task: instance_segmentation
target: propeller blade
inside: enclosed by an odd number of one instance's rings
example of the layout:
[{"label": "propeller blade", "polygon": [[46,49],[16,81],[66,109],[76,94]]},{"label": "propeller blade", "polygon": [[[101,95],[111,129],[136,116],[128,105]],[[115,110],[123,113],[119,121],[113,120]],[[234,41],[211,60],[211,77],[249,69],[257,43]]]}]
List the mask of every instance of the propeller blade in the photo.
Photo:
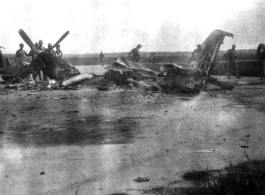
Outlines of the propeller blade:
[{"label": "propeller blade", "polygon": [[31,49],[33,50],[35,54],[39,54],[38,50],[35,48],[35,46],[31,40],[25,32],[21,29],[19,29],[19,33],[22,38]]},{"label": "propeller blade", "polygon": [[6,49],[4,47],[0,46],[0,48]]},{"label": "propeller blade", "polygon": [[56,43],[49,49],[48,50],[49,53],[55,46],[56,48],[56,44],[57,46],[62,40],[63,42],[63,40],[69,33],[69,31],[66,31]]}]

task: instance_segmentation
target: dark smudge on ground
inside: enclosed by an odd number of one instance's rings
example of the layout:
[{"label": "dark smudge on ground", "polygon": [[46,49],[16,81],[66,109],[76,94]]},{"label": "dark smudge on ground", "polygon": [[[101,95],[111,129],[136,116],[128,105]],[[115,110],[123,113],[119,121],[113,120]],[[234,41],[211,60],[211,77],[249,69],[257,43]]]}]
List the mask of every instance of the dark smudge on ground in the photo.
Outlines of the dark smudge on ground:
[{"label": "dark smudge on ground", "polygon": [[[133,142],[135,137],[141,132],[137,132],[137,128],[139,121],[133,117],[129,117],[117,119],[110,121],[106,121],[101,117],[96,115],[88,116],[85,120],[79,123],[75,121],[71,122],[66,128],[49,128],[39,131],[34,131],[21,133],[13,132],[11,141],[15,143],[25,147],[30,146],[40,147],[44,146],[55,145],[84,145],[107,144],[125,144]],[[19,128],[24,128],[22,127],[16,127]]]}]

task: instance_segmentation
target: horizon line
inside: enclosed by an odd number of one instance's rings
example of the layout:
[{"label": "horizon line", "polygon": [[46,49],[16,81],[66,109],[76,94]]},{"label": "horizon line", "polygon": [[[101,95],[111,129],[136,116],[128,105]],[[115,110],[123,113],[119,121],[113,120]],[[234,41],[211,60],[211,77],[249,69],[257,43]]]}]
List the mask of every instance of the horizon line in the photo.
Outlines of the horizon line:
[{"label": "horizon line", "polygon": [[[149,51],[151,52],[147,51],[140,51],[140,53],[179,53],[194,52],[192,51]],[[99,52],[97,53],[66,53],[63,55],[97,55],[101,53]],[[103,51],[103,54],[113,54],[126,53],[130,53],[128,52],[108,52],[104,53]],[[6,53],[2,52],[4,56],[5,55],[15,55],[15,53]],[[255,49],[237,49],[237,51],[248,50],[257,50]],[[221,51],[227,51],[225,50],[218,50]]]}]

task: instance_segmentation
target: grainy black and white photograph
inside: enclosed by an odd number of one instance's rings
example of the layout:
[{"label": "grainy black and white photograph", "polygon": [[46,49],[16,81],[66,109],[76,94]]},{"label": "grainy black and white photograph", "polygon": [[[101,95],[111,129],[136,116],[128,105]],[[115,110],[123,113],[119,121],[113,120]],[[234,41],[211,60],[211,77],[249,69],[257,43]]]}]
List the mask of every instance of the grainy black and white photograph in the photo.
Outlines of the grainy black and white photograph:
[{"label": "grainy black and white photograph", "polygon": [[0,61],[0,195],[205,195],[265,195],[265,87],[264,73],[265,55],[265,0],[106,0],[47,0],[43,1],[29,0],[9,0],[1,2]]}]

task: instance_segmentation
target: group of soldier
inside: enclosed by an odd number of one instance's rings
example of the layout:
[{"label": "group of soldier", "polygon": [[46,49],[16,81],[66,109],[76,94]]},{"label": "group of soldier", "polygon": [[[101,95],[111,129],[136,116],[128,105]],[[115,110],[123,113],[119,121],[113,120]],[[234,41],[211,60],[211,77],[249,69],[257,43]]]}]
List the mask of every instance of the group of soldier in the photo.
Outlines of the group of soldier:
[{"label": "group of soldier", "polygon": [[[224,55],[224,57],[228,60],[227,69],[228,78],[229,80],[231,75],[235,75],[237,78],[241,78],[239,75],[236,60],[237,56],[236,45],[233,44],[231,49],[228,50]],[[42,39],[41,41],[35,43],[35,47],[38,51],[39,52],[43,52],[43,51],[52,53],[55,56],[61,59],[63,56],[63,52],[60,48],[60,44],[56,45],[56,50],[55,52],[52,48],[52,44],[48,42],[48,48],[44,48]],[[265,53],[265,44],[260,43],[257,49],[257,57],[258,57],[261,76],[261,80],[264,80],[264,75]],[[28,53],[23,49],[24,47],[23,43],[19,43],[20,48],[16,53],[15,59],[19,61],[24,65],[23,61],[24,57],[25,56],[32,57],[32,62],[34,63],[36,59],[36,55],[32,49],[29,53]],[[130,51],[128,55],[131,60],[135,62],[139,62],[140,58],[139,51],[143,45],[139,44],[137,46]],[[192,53],[191,61],[193,59],[198,59],[202,51],[202,45],[198,44],[196,49],[195,49]],[[35,80],[36,76],[38,75],[41,80],[41,76],[40,71],[37,67],[33,73],[33,79]],[[104,66],[104,55],[101,50],[100,56],[101,66]],[[154,64],[154,59],[155,53],[151,53],[149,61],[150,63]],[[48,79],[47,78],[46,75],[43,74],[44,80]]]},{"label": "group of soldier", "polygon": [[[233,44],[232,47],[232,49],[227,50],[224,56],[228,61],[229,62],[224,65],[227,67],[227,74],[229,80],[230,78],[230,76],[234,75],[238,78],[240,79],[241,77],[239,75],[237,67],[236,58],[237,58],[236,45]],[[198,44],[196,49],[192,52],[192,56],[190,62],[194,59],[198,59],[200,56],[202,52],[202,45],[200,44]]]},{"label": "group of soldier", "polygon": [[[237,67],[236,59],[237,57],[237,53],[235,49],[236,47],[236,45],[232,45],[232,49],[230,49],[225,53],[224,58],[225,56],[228,60],[228,78],[230,78],[230,74],[231,72],[235,74],[238,77],[236,78],[240,78]],[[257,52],[256,57],[257,55],[259,65],[260,77],[261,77],[260,80],[264,80],[264,73],[265,55],[265,44],[262,43],[258,45]]]},{"label": "group of soldier", "polygon": [[[15,60],[19,62],[17,63],[20,63],[20,66],[25,66],[24,60],[25,56],[30,57],[32,57],[32,61],[31,62],[33,65],[33,79],[35,80],[38,75],[40,80],[41,80],[41,71],[40,67],[36,64],[36,56],[37,56],[32,49],[31,49],[28,54],[24,49],[24,44],[20,42],[19,47],[20,47],[17,51],[15,55]],[[42,40],[38,40],[40,41],[35,43],[35,49],[39,52],[37,53],[44,52],[49,52],[58,58],[60,58],[60,60],[63,56],[63,52],[60,48],[60,44],[56,45],[56,52],[53,48],[52,50],[52,44],[50,43],[48,43],[48,48],[46,48],[43,46],[43,42]],[[47,80],[47,76],[43,73],[43,79],[46,80]]]},{"label": "group of soldier", "polygon": [[[228,62],[227,64],[226,62],[227,71],[227,75],[228,79],[230,79],[232,75],[233,75],[240,79],[241,77],[239,74],[237,65],[236,61],[237,57],[236,45],[234,44],[233,44],[231,49],[228,49],[224,55],[224,56]],[[259,63],[260,72],[260,76],[261,76],[260,80],[264,80],[265,76],[264,74],[265,58],[265,44],[262,43],[261,45],[260,43],[257,49],[257,55]],[[132,61],[137,62],[139,62],[139,51],[142,46],[141,44],[138,44],[136,47],[129,52],[129,57]],[[191,59],[198,59],[201,54],[202,50],[202,45],[200,44],[198,44],[196,49],[192,52],[192,56]],[[154,53],[151,53],[149,61],[153,64],[154,62]]]}]

